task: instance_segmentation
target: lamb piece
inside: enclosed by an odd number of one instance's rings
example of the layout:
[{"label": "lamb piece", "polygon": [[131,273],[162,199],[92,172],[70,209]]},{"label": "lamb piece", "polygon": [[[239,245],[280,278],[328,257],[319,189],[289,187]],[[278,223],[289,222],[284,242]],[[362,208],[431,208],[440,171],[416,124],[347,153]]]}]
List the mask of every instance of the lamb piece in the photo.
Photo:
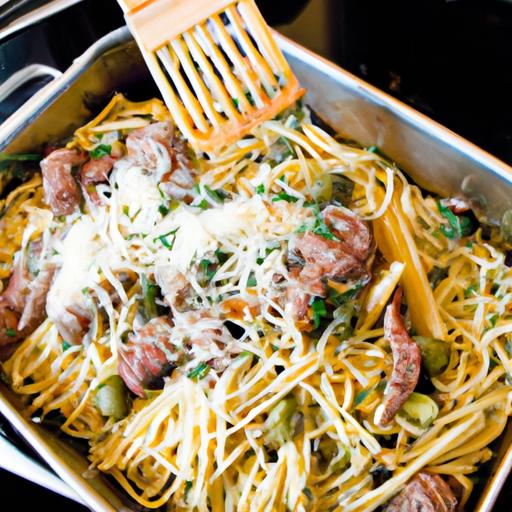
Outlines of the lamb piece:
[{"label": "lamb piece", "polygon": [[[184,345],[189,355],[193,357],[196,356],[203,358],[205,354],[209,354],[208,363],[214,371],[221,373],[228,367],[231,362],[233,356],[238,355],[241,351],[236,344],[235,340],[220,318],[211,317],[208,311],[203,310],[199,311],[190,311],[181,315],[181,317],[175,318],[176,328],[187,334],[184,338]],[[185,320],[185,326],[181,328],[181,324]]]},{"label": "lamb piece", "polygon": [[55,215],[70,215],[76,210],[80,202],[81,195],[79,187],[72,173],[73,167],[82,165],[87,159],[86,155],[77,151],[68,149],[57,149],[40,162],[43,178],[43,185],[45,200]]},{"label": "lamb piece", "polygon": [[186,277],[172,266],[164,265],[155,267],[155,279],[157,284],[160,288],[165,301],[168,305],[173,307],[178,311],[186,311],[194,306],[192,298],[194,292]]},{"label": "lamb piece", "polygon": [[188,205],[193,199],[194,177],[192,173],[192,169],[187,167],[178,167],[172,172],[165,175],[160,186],[160,190],[165,194],[173,199],[186,202]]},{"label": "lamb piece", "polygon": [[343,281],[349,279],[359,278],[368,274],[367,265],[373,249],[372,237],[368,225],[347,209],[329,205],[321,214],[325,223],[336,239],[329,239],[311,232],[306,232],[297,236],[291,240],[289,246],[290,260],[295,260],[301,263],[302,268],[296,276],[296,280],[300,288],[309,294],[323,297],[327,295],[327,280]]},{"label": "lamb piece", "polygon": [[130,335],[125,348],[120,351],[118,371],[128,388],[135,394],[144,397],[146,388],[162,388],[162,377],[170,375],[173,370],[187,361],[194,359],[206,363],[215,371],[220,373],[230,364],[232,357],[240,352],[234,340],[221,319],[210,317],[208,311],[192,311],[175,315],[172,322],[166,317],[156,317]]},{"label": "lamb piece", "polygon": [[153,319],[129,336],[126,348],[120,351],[118,371],[128,388],[137,396],[144,397],[146,389],[156,384],[161,377],[171,373],[181,355],[178,349],[171,344],[170,340],[172,327],[167,317],[158,317]]},{"label": "lamb piece", "polygon": [[285,302],[285,307],[289,308],[300,330],[311,330],[311,327],[308,316],[312,295],[300,288],[296,280],[301,270],[300,268],[294,267],[290,269],[289,274],[291,280],[286,288],[284,300]]},{"label": "lamb piece", "polygon": [[110,173],[116,160],[114,157],[108,156],[104,156],[97,159],[91,159],[84,164],[79,173],[79,178],[82,185],[86,187],[90,185],[107,182]]},{"label": "lamb piece", "polygon": [[[43,264],[41,269],[38,269],[37,273],[31,274],[26,255],[19,253],[7,288],[0,297],[0,346],[14,343],[24,338],[30,334],[42,323],[46,316],[45,310],[47,293],[50,287],[54,272],[54,268]],[[30,258],[39,259],[41,252],[41,243],[37,241],[31,244],[28,250]]]},{"label": "lamb piece", "polygon": [[307,232],[298,236],[290,242],[290,250],[303,259],[304,264],[297,276],[296,280],[301,289],[312,295],[323,297],[327,297],[327,279],[339,280],[358,277],[366,273],[366,269],[353,255],[346,252],[339,241],[331,240],[310,232]]},{"label": "lamb piece", "polygon": [[171,198],[189,203],[194,197],[193,191],[195,171],[186,153],[187,149],[184,141],[175,133],[174,128],[169,122],[158,122],[133,131],[127,138],[126,143],[128,154],[137,164],[149,169],[156,169],[158,161],[157,148],[154,143],[160,144],[168,153],[170,160],[170,168],[160,176],[160,190]]},{"label": "lamb piece", "polygon": [[151,142],[156,142],[164,146],[172,160],[174,152],[172,142],[174,134],[174,126],[169,122],[157,122],[132,131],[128,136],[126,140],[126,145],[129,157],[137,164],[148,169],[155,169],[158,161],[158,156],[155,152],[155,147]]},{"label": "lamb piece", "polygon": [[18,253],[17,258],[15,261],[12,273],[9,280],[8,286],[2,294],[0,300],[11,310],[21,314],[25,305],[25,296],[24,292],[28,285],[29,279],[28,269],[23,254]]},{"label": "lamb piece", "polygon": [[55,268],[45,268],[40,271],[35,279],[28,284],[28,293],[26,296],[25,305],[18,324],[18,330],[33,332],[42,322],[46,316],[46,299],[55,272]]},{"label": "lamb piece", "polygon": [[384,335],[391,347],[393,359],[393,368],[391,377],[385,389],[383,402],[378,407],[375,413],[375,423],[382,426],[388,425],[402,406],[407,400],[417,385],[420,373],[421,363],[421,354],[419,346],[409,337],[400,313],[401,289],[399,288],[395,293],[392,303],[387,306],[384,319]]},{"label": "lamb piece", "polygon": [[401,492],[397,495],[384,507],[383,512],[455,512],[458,503],[451,489],[448,485],[439,475],[421,472],[414,476]]},{"label": "lamb piece", "polygon": [[109,175],[113,168],[116,158],[109,156],[104,156],[100,158],[88,160],[81,169],[79,175],[79,180],[82,186],[94,204],[99,205],[102,203],[101,199],[96,189],[97,184],[108,182]]}]

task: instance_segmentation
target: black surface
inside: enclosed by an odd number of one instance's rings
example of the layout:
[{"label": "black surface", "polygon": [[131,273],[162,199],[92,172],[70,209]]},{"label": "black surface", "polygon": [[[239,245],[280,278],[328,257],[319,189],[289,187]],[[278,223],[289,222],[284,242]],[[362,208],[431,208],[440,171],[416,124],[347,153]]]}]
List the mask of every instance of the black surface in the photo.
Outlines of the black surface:
[{"label": "black surface", "polygon": [[330,7],[333,14],[333,24],[339,27],[332,40],[332,56],[348,70],[402,100],[511,164],[512,159],[512,3],[508,0],[395,0],[383,2],[372,0],[330,0]]},{"label": "black surface", "polygon": [[47,510],[53,512],[63,512],[68,511],[85,512],[89,510],[73,501],[55,494],[39,486],[10,473],[0,469],[0,480],[2,491],[2,510],[21,510],[25,511],[38,510]]}]

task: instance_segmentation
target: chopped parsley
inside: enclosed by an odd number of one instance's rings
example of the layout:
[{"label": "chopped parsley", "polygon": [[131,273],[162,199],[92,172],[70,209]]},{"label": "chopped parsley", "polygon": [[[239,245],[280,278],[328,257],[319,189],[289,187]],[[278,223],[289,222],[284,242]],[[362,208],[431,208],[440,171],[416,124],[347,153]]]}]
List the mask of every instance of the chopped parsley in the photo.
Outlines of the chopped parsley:
[{"label": "chopped parsley", "polygon": [[307,222],[303,224],[298,228],[296,232],[299,233],[312,232],[325,238],[331,240],[338,240],[325,223],[320,213],[318,205],[315,203],[308,205],[313,211],[314,215],[314,222]]},{"label": "chopped parsley", "polygon": [[499,315],[497,314],[495,314],[488,318],[489,322],[493,328],[494,327],[495,327],[497,322],[499,318]]},{"label": "chopped parsley", "polygon": [[[152,240],[154,241],[152,242],[156,242],[156,240],[160,240],[160,241],[167,249],[172,250],[174,243],[176,239],[176,234],[179,229],[179,227],[175,229]],[[169,242],[168,238],[170,235],[173,239]]]},{"label": "chopped parsley", "polygon": [[201,380],[207,375],[210,369],[210,366],[204,362],[201,362],[197,367],[190,371],[187,375],[187,377],[191,379],[196,381]]},{"label": "chopped parsley", "polygon": [[212,190],[208,185],[204,185],[204,188],[209,196],[215,201],[219,203],[223,203],[225,198],[225,194],[220,190]]},{"label": "chopped parsley", "polygon": [[203,210],[204,210],[208,209],[209,205],[208,201],[206,199],[202,199],[201,202],[196,205],[199,208]]},{"label": "chopped parsley", "polygon": [[111,154],[112,149],[111,145],[104,144],[100,144],[88,153],[91,159],[98,159],[105,156],[110,156]]},{"label": "chopped parsley", "polygon": [[213,268],[214,263],[208,259],[202,259],[200,262],[199,266],[200,268],[203,272],[207,282],[211,281],[216,272],[216,270],[214,266]]},{"label": "chopped parsley", "polygon": [[63,340],[61,346],[62,347],[62,351],[65,351],[71,347],[71,344],[65,340]]},{"label": "chopped parsley", "polygon": [[321,323],[321,319],[327,317],[328,315],[325,303],[323,299],[316,297],[310,303],[313,317],[313,323],[314,329],[318,329]]},{"label": "chopped parsley", "polygon": [[16,330],[12,328],[8,328],[7,330],[6,328],[6,335],[9,337],[15,337],[16,335]]},{"label": "chopped parsley", "polygon": [[357,293],[367,284],[368,280],[362,280],[357,282],[353,287],[342,293],[339,292],[333,288],[329,287],[329,298],[332,303],[337,307],[338,307],[350,300],[354,298]]},{"label": "chopped parsley", "polygon": [[228,259],[228,257],[229,257],[227,253],[225,253],[219,249],[216,249],[215,251],[215,255],[220,265],[221,264],[225,263]]},{"label": "chopped parsley", "polygon": [[168,214],[170,210],[166,205],[162,204],[161,204],[158,209],[159,213],[164,217]]},{"label": "chopped parsley", "polygon": [[441,233],[447,238],[452,240],[461,238],[470,234],[472,229],[472,223],[470,218],[465,216],[458,216],[454,214],[448,206],[444,206],[440,201],[437,201],[438,208],[440,213],[447,221],[449,225],[441,225],[440,228]]},{"label": "chopped parsley", "polygon": [[298,201],[298,198],[290,195],[286,192],[282,191],[272,198],[272,202],[275,202],[283,200],[289,202],[293,203]]},{"label": "chopped parsley", "polygon": [[476,284],[472,284],[469,286],[464,291],[464,296],[466,299],[471,297],[477,295],[478,291],[477,285]]},{"label": "chopped parsley", "polygon": [[252,288],[250,287],[255,287],[257,284],[257,282],[253,272],[251,272],[247,281],[247,287]]},{"label": "chopped parsley", "polygon": [[256,188],[256,193],[261,195],[262,194],[265,192],[265,188],[263,184],[258,184]]}]

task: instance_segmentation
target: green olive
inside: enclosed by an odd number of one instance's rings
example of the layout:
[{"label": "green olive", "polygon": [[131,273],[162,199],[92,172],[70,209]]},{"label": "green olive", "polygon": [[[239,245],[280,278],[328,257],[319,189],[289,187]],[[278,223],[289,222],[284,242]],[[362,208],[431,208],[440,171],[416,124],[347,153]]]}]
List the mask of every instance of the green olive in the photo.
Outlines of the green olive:
[{"label": "green olive", "polygon": [[326,202],[331,200],[333,192],[333,185],[332,178],[330,174],[323,174],[318,177],[313,185],[312,190],[312,194],[314,198],[317,202]]},{"label": "green olive", "polygon": [[508,210],[503,214],[500,227],[502,236],[507,242],[512,243],[512,210]]},{"label": "green olive", "polygon": [[117,421],[127,416],[130,406],[130,402],[126,386],[121,378],[117,375],[113,375],[105,380],[98,388],[96,394],[95,405],[103,416],[111,417]]},{"label": "green olive", "polygon": [[407,420],[424,428],[428,427],[431,425],[438,415],[439,409],[437,405],[429,396],[419,393],[414,392],[413,391],[398,413]]},{"label": "green olive", "polygon": [[434,377],[444,372],[448,365],[450,358],[450,353],[451,351],[449,342],[434,338],[421,336],[414,336],[413,338],[418,345],[419,345],[422,357],[422,362],[430,377]]}]

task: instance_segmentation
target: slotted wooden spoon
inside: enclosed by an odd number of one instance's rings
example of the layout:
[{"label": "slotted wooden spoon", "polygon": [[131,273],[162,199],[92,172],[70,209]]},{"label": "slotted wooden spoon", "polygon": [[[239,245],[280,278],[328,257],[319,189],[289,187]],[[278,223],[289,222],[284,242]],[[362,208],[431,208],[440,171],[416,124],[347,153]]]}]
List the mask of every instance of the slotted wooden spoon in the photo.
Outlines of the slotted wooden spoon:
[{"label": "slotted wooden spoon", "polygon": [[178,127],[194,148],[204,151],[214,151],[240,138],[260,123],[275,116],[278,112],[295,102],[304,92],[276,43],[270,30],[253,0],[118,0],[124,10],[127,23],[139,46],[149,68]]}]

